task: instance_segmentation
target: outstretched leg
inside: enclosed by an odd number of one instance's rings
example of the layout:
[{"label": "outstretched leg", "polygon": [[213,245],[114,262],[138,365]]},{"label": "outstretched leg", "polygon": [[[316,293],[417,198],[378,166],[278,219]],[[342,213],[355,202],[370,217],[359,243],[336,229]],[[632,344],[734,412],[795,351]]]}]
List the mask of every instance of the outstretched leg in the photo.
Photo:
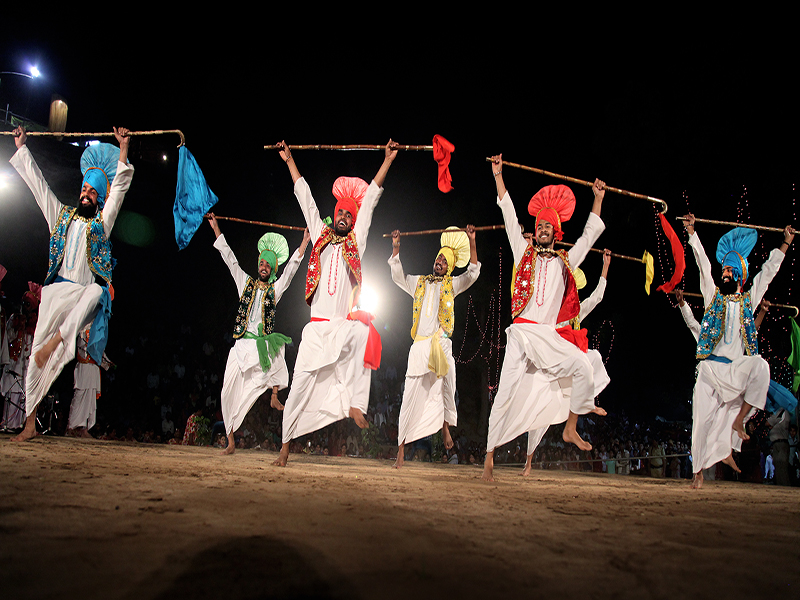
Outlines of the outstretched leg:
[{"label": "outstretched leg", "polygon": [[562,435],[563,441],[575,444],[580,450],[588,451],[592,449],[592,445],[581,438],[577,432],[577,423],[578,415],[570,410],[570,412]]},{"label": "outstretched leg", "polygon": [[366,420],[364,414],[359,409],[355,407],[351,407],[349,411],[349,416],[354,419],[356,424],[359,428],[364,429],[368,428],[369,424]]},{"label": "outstretched leg", "polygon": [[732,452],[730,455],[721,461],[722,462],[732,468],[735,472],[740,473],[742,472],[735,462],[733,456]]},{"label": "outstretched leg", "polygon": [[746,402],[742,402],[741,408],[734,420],[732,428],[736,431],[740,438],[745,441],[750,439],[745,429],[744,420],[747,415],[752,408],[752,406]]},{"label": "outstretched leg", "polygon": [[43,368],[52,353],[63,341],[59,330],[33,355],[37,366],[41,369]]},{"label": "outstretched leg", "polygon": [[35,424],[36,414],[36,410],[34,409],[33,413],[29,415],[26,419],[25,425],[22,431],[18,435],[11,438],[11,441],[16,442],[26,441],[33,438],[37,435]]},{"label": "outstretched leg", "polygon": [[274,386],[272,391],[271,402],[270,401],[271,407],[277,410],[282,411],[284,410],[284,405],[279,401],[278,396],[278,386]]}]

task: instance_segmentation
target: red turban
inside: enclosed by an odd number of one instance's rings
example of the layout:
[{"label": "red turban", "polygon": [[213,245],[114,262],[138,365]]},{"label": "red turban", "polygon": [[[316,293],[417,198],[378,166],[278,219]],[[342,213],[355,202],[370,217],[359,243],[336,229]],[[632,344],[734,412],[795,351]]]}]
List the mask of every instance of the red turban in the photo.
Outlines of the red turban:
[{"label": "red turban", "polygon": [[353,223],[356,223],[357,214],[367,190],[369,186],[364,180],[356,177],[340,177],[334,182],[332,192],[337,201],[334,211],[334,219],[340,208],[351,213]]},{"label": "red turban", "polygon": [[536,228],[541,220],[548,222],[554,227],[555,239],[561,240],[563,236],[562,223],[570,219],[574,211],[576,200],[574,195],[570,188],[564,185],[551,185],[543,188],[533,196],[529,203],[528,210],[529,214],[536,217]]}]

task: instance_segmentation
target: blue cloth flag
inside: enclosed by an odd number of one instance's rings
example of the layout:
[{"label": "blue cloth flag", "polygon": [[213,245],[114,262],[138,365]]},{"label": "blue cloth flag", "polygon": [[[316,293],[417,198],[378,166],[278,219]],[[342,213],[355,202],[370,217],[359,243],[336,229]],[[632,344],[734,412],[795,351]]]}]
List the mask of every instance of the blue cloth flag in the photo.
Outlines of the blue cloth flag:
[{"label": "blue cloth flag", "polygon": [[218,197],[211,191],[199,166],[191,153],[185,146],[180,146],[179,151],[179,160],[175,202],[173,209],[176,241],[180,250],[184,249],[191,240],[193,235],[201,225],[205,215],[218,201]]},{"label": "blue cloth flag", "polygon": [[781,408],[785,409],[791,414],[796,407],[798,402],[797,398],[785,387],[779,384],[774,381],[770,380],[765,408],[765,410],[772,413],[776,412]]}]

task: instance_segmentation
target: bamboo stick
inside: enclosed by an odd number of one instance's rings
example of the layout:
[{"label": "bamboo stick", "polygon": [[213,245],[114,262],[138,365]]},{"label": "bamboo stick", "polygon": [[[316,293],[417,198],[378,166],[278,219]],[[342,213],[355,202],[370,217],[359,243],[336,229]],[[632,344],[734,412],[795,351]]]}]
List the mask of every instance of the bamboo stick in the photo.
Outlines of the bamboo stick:
[{"label": "bamboo stick", "polygon": [[[790,309],[795,311],[795,318],[800,314],[800,310],[797,306],[785,304],[774,303],[770,303],[770,308],[775,308]],[[686,292],[682,292],[683,296],[703,298],[702,293],[690,292]],[[676,289],[668,293],[675,295]]]},{"label": "bamboo stick", "polygon": [[[449,231],[466,231],[466,228],[450,229],[433,229],[410,232],[400,232],[400,237],[434,234],[440,234]],[[490,225],[488,226],[480,226],[474,227],[474,231],[487,231],[505,229],[505,225]],[[382,236],[384,238],[392,237],[392,233],[387,233]]]},{"label": "bamboo stick", "polygon": [[[384,150],[387,145],[366,145],[362,144],[344,145],[336,145],[317,144],[313,145],[287,145],[288,150]],[[433,145],[396,145],[392,149],[403,150],[412,150],[433,151]],[[264,146],[264,149],[271,150],[275,149],[280,150],[284,148],[284,145],[275,144]]]},{"label": "bamboo stick", "polygon": [[[706,219],[694,218],[695,222],[700,223],[731,226],[734,227],[739,227],[771,232],[784,232],[784,228],[773,227],[754,225],[725,221]],[[685,221],[689,219],[685,216],[681,217],[678,217],[678,220]],[[798,231],[793,228],[791,230],[792,234],[798,233]]]},{"label": "bamboo stick", "polygon": [[[645,264],[644,258],[638,258],[625,255],[617,254],[612,252],[609,256],[616,258],[624,259]],[[556,241],[555,243],[560,245],[569,246],[573,246],[576,244],[560,241]],[[603,254],[606,251],[596,248],[590,248],[589,250]]]},{"label": "bamboo stick", "polygon": [[[502,165],[508,166],[538,173],[547,176],[559,179],[583,186],[592,187],[594,182],[579,179],[569,176],[558,174],[552,172],[507,161],[501,161]],[[655,203],[661,204],[662,207],[661,214],[665,214],[668,208],[666,201],[646,195],[637,193],[606,185],[604,189],[618,194]],[[493,162],[492,158],[486,158],[486,162]]]},{"label": "bamboo stick", "polygon": [[[259,221],[242,219],[238,218],[215,215],[216,220],[224,220],[255,225],[273,228],[296,231],[305,231],[305,227],[285,225]],[[208,213],[203,216],[207,219],[210,218],[210,214]]]},{"label": "bamboo stick", "polygon": [[[26,131],[26,136],[40,136],[63,137],[114,137],[114,132],[100,132],[86,133],[74,132]],[[185,135],[179,130],[175,129],[173,130],[132,131],[128,133],[129,136],[148,135],[158,135],[174,133],[180,136],[180,143],[178,147],[185,146]],[[14,131],[1,131],[0,135],[14,135]]]}]

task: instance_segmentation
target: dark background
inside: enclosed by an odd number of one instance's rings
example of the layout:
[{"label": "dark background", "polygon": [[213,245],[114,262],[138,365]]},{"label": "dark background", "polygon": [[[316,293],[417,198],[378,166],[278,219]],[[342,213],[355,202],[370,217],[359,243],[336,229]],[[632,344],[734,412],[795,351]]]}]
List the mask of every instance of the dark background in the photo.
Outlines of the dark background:
[{"label": "dark background", "polygon": [[[24,71],[27,61],[37,63],[44,76],[36,81],[0,77],[2,103],[45,124],[51,94],[58,93],[70,104],[67,131],[108,132],[114,124],[135,130],[180,129],[219,201],[214,211],[222,215],[303,226],[287,168],[267,144],[384,144],[390,138],[402,144],[429,144],[438,133],[456,145],[451,164],[454,190],[444,195],[436,188],[436,166],[430,152],[400,152],[390,171],[373,221],[364,262],[365,279],[381,296],[376,323],[383,337],[383,366],[394,366],[402,378],[410,339],[411,299],[392,284],[386,260],[392,251],[387,232],[502,223],[487,157],[499,153],[507,160],[590,181],[599,176],[612,186],[667,200],[669,222],[686,242],[678,217],[690,210],[698,217],[782,227],[795,221],[797,171],[796,52],[778,36],[757,49],[734,38],[694,45],[688,31],[649,41],[658,54],[620,34],[613,50],[590,31],[557,30],[546,36],[536,27],[516,33],[454,36],[422,35],[423,41],[391,40],[372,27],[321,34],[263,28],[232,36],[221,21],[220,28],[172,34],[155,25],[96,40],[92,34],[57,30],[20,35],[10,32],[0,44],[0,70]],[[113,277],[116,296],[108,354],[124,367],[124,347],[139,335],[174,336],[187,324],[197,338],[221,345],[233,322],[237,294],[205,224],[186,250],[177,251],[171,212],[176,181],[177,135],[134,137],[129,156],[137,171],[112,237],[118,265]],[[672,275],[672,262],[652,204],[608,193],[601,214],[608,228],[595,246],[638,258],[646,249],[655,256],[656,276],[650,296],[643,291],[644,266],[612,259],[605,299],[584,324],[605,357],[612,382],[599,399],[612,413],[623,409],[642,418],[689,419],[694,369],[694,342],[673,302],[655,289]],[[478,234],[481,279],[458,301],[454,343],[463,413],[477,419],[489,385],[496,385],[499,363],[489,344],[510,322],[509,293],[512,259],[504,231]],[[46,273],[48,232],[40,212],[23,182],[15,174],[0,195],[0,263],[9,269],[2,286],[8,300],[16,303],[29,280],[41,281]],[[295,151],[296,163],[311,187],[323,216],[333,210],[332,183],[341,174],[371,179],[381,164],[382,152]],[[76,204],[81,178],[78,166],[81,149],[49,138],[29,138],[29,147],[61,202]],[[788,319],[774,315],[762,330],[762,352],[772,364],[773,378],[788,385]],[[278,329],[298,340],[307,318],[302,267],[278,308]],[[521,220],[528,223],[527,202],[539,188],[560,181],[507,167],[503,175]],[[244,268],[254,272],[261,227],[221,221],[222,229]],[[401,255],[407,273],[428,273],[439,247],[437,236],[404,238]],[[796,248],[792,248],[766,298],[797,305],[793,279]],[[590,189],[573,185],[578,200],[574,216],[565,226],[565,242],[578,238],[593,200]],[[763,233],[749,261],[754,274],[782,237],[780,233]],[[582,296],[593,290],[602,266],[600,254],[591,253],[582,266],[589,283]],[[729,228],[697,225],[712,262],[717,240]],[[685,290],[699,291],[696,265],[688,246]],[[6,163],[15,150],[11,137],[0,139],[0,172],[14,171]],[[292,250],[301,242],[299,232],[284,232]],[[502,292],[499,316],[491,298]],[[201,350],[185,346],[187,356]]]}]

